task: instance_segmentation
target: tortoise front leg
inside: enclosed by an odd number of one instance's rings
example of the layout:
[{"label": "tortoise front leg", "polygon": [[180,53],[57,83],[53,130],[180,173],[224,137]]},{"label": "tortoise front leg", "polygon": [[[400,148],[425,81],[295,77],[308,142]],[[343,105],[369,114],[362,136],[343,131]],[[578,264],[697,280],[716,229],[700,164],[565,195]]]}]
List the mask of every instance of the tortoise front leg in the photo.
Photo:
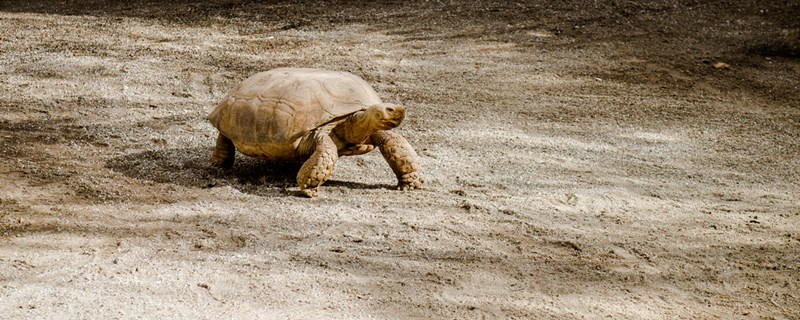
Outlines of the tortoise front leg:
[{"label": "tortoise front leg", "polygon": [[314,153],[310,157],[301,167],[297,176],[297,182],[301,192],[308,197],[314,197],[317,195],[319,186],[332,176],[335,163],[338,159],[337,147],[329,135],[323,135],[318,138]]},{"label": "tortoise front leg", "polygon": [[212,154],[211,158],[211,162],[213,166],[217,167],[226,168],[230,168],[233,166],[235,158],[235,147],[232,141],[220,133],[219,132],[216,142],[216,146]]},{"label": "tortoise front leg", "polygon": [[398,179],[398,189],[404,190],[408,190],[421,188],[424,181],[421,171],[421,167],[419,163],[418,156],[407,140],[400,135],[390,131],[377,131],[370,136],[370,139],[373,144],[379,147],[383,156],[388,163]]}]

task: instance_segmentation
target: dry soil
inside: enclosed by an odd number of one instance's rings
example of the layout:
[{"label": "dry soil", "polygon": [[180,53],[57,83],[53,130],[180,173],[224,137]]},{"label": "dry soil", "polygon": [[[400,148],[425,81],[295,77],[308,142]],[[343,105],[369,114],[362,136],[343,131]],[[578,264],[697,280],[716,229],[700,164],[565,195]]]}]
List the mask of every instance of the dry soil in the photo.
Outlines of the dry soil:
[{"label": "dry soil", "polygon": [[[220,319],[279,318],[302,319],[494,318],[559,319],[800,319],[800,8],[798,1],[521,1],[385,1],[363,2],[282,1],[265,3],[241,1],[2,1],[0,5],[0,319]],[[298,197],[293,167],[239,156],[233,170],[216,170],[208,163],[216,132],[204,118],[228,90],[253,73],[283,66],[312,67],[349,71],[365,78],[386,100],[408,106],[407,121],[398,129],[419,152],[427,180],[422,191],[393,191],[396,180],[379,153],[341,159],[318,199]]]}]

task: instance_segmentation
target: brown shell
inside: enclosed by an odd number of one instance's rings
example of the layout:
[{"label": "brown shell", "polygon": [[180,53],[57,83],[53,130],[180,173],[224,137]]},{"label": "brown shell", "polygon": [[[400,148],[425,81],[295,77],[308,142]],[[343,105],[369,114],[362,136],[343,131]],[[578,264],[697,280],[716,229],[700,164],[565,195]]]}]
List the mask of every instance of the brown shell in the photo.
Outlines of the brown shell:
[{"label": "brown shell", "polygon": [[364,80],[350,73],[315,69],[293,68],[279,68],[253,75],[234,88],[208,117],[209,121],[225,136],[232,140],[237,149],[242,153],[250,156],[269,159],[291,159],[295,157],[299,140],[316,128],[338,120],[372,105],[381,103],[380,97]]}]

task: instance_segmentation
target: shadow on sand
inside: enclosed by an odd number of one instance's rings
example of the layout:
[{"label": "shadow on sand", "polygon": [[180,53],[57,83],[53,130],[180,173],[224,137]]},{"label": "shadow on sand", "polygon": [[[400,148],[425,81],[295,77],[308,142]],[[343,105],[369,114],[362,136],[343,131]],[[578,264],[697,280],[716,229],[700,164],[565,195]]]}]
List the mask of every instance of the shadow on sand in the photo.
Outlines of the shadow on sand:
[{"label": "shadow on sand", "polygon": [[[244,193],[262,196],[299,196],[300,194],[296,187],[296,175],[302,163],[298,162],[277,162],[250,158],[237,153],[235,165],[230,169],[220,169],[211,166],[209,161],[210,149],[197,147],[141,152],[114,158],[106,162],[106,166],[112,170],[133,178],[161,183],[170,183],[193,188],[210,188],[222,186],[230,186]],[[343,187],[353,189],[389,189],[392,185],[375,184],[330,180],[323,185],[331,187]]]}]

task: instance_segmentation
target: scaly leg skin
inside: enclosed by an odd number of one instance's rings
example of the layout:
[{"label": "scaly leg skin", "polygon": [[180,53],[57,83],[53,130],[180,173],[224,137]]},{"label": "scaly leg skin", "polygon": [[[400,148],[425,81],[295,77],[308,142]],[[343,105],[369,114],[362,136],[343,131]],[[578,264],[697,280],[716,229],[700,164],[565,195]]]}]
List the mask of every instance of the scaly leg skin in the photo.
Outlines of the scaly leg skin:
[{"label": "scaly leg skin", "polygon": [[370,136],[372,143],[380,148],[382,155],[388,163],[398,179],[398,189],[403,190],[409,190],[421,188],[425,178],[421,175],[421,167],[419,163],[418,156],[407,140],[400,135],[390,131],[377,131]]},{"label": "scaly leg skin", "polygon": [[234,163],[235,157],[235,147],[231,140],[224,136],[220,133],[217,138],[216,145],[211,157],[211,164],[216,167],[219,167],[227,169],[232,167]]},{"label": "scaly leg skin", "polygon": [[314,153],[310,157],[302,166],[299,171],[297,177],[297,182],[302,194],[308,197],[315,197],[318,192],[319,186],[332,176],[335,163],[338,159],[338,154],[336,145],[328,135],[322,135],[317,141]]}]

